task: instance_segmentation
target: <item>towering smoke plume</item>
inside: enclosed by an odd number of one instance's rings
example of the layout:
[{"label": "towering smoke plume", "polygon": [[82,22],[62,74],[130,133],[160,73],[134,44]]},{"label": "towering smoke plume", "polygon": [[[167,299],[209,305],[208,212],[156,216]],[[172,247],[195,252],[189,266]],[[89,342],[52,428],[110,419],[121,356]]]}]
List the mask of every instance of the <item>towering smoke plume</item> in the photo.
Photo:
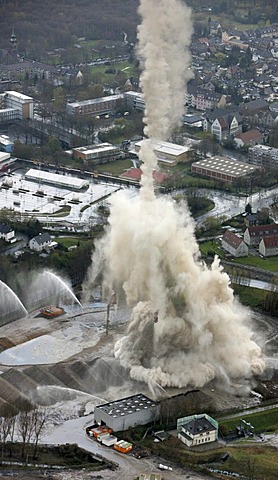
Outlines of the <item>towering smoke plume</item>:
[{"label": "towering smoke plume", "polygon": [[90,291],[96,278],[102,272],[105,284],[112,291],[124,293],[127,304],[134,308],[126,335],[115,346],[115,355],[123,366],[128,367],[133,378],[149,383],[156,382],[164,387],[169,386],[181,387],[190,386],[201,387],[213,379],[218,379],[229,385],[239,381],[250,384],[253,375],[262,371],[264,367],[260,349],[252,339],[252,333],[247,325],[251,313],[237,302],[229,285],[229,278],[216,258],[210,268],[200,261],[199,250],[194,234],[194,223],[186,205],[177,205],[168,198],[155,196],[152,173],[157,164],[152,144],[157,140],[167,139],[183,113],[185,85],[190,76],[188,47],[191,33],[190,11],[177,0],[141,0],[140,7],[142,23],[138,30],[139,47],[138,52],[142,65],[141,85],[146,103],[145,120],[145,132],[149,138],[144,143],[140,153],[143,167],[140,195],[132,197],[125,192],[117,193],[112,199],[108,230],[96,247],[88,280],[84,288],[84,293]]}]

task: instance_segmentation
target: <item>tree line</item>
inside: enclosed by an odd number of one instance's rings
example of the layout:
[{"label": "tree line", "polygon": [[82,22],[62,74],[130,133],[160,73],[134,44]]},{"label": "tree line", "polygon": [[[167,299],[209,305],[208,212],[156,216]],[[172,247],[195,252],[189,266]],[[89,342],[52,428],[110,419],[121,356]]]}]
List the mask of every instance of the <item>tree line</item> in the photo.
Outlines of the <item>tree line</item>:
[{"label": "tree line", "polygon": [[1,455],[1,465],[3,462],[5,457],[12,457],[12,445],[16,442],[20,442],[21,459],[27,463],[28,457],[31,455],[34,460],[37,455],[39,441],[46,426],[48,415],[47,409],[43,407],[35,406],[32,410],[26,409],[26,406],[22,405],[22,409],[19,413],[15,415],[12,409],[7,408],[0,418],[0,433]]}]

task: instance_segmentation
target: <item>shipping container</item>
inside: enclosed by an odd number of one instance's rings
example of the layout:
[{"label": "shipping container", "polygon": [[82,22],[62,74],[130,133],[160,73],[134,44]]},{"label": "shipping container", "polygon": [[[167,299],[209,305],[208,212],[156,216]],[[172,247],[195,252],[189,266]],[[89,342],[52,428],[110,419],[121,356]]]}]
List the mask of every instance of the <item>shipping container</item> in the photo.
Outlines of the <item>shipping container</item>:
[{"label": "shipping container", "polygon": [[116,450],[122,453],[127,453],[132,450],[133,446],[132,444],[123,440],[116,442],[113,447]]},{"label": "shipping container", "polygon": [[117,441],[117,437],[113,436],[114,435],[110,435],[107,437],[102,439],[102,444],[108,447],[113,446]]},{"label": "shipping container", "polygon": [[102,440],[105,439],[105,438],[110,436],[110,434],[111,433],[106,432],[99,434],[97,437],[97,441],[101,443],[102,443]]}]

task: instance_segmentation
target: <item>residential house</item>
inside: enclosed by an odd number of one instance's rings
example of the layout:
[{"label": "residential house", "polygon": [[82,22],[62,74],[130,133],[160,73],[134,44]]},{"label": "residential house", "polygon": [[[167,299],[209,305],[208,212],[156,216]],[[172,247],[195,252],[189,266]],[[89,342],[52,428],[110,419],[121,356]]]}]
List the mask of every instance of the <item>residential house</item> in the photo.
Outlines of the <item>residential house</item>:
[{"label": "residential house", "polygon": [[265,257],[278,255],[278,234],[274,235],[262,238],[259,244],[259,253]]},{"label": "residential house", "polygon": [[0,238],[1,238],[7,242],[11,242],[15,237],[15,232],[13,228],[8,225],[4,224],[0,224]]},{"label": "residential house", "polygon": [[203,125],[203,129],[213,134],[217,139],[217,140],[221,141],[231,135],[234,135],[242,132],[242,119],[238,112],[229,111],[224,109],[215,109],[214,111],[206,113],[204,118]]},{"label": "residential house", "polygon": [[259,222],[257,214],[247,214],[244,220],[245,225],[248,227],[256,225],[259,225]]},{"label": "residential house", "polygon": [[218,436],[218,423],[212,418],[205,414],[198,414],[200,415],[195,415],[178,419],[177,424],[178,433],[178,437],[183,443],[189,447],[211,443],[217,440]]},{"label": "residential house", "polygon": [[247,245],[252,246],[260,245],[259,244],[263,237],[264,238],[270,237],[274,235],[278,235],[278,224],[272,223],[274,224],[264,225],[257,225],[250,227],[247,228],[244,233],[244,241]]},{"label": "residential house", "polygon": [[248,102],[241,105],[240,112],[242,116],[247,117],[252,116],[257,113],[260,112],[268,111],[269,109],[269,104],[266,100],[262,99],[256,99],[258,100],[253,100]]},{"label": "residential house", "polygon": [[49,234],[47,233],[40,233],[40,234],[32,238],[29,242],[29,248],[32,250],[39,252],[45,249],[53,247],[57,245],[57,243],[56,242],[52,242],[52,240]]},{"label": "residential house", "polygon": [[239,258],[240,257],[248,256],[248,247],[243,240],[243,239],[231,231],[227,230],[224,234],[222,240],[222,248],[229,253],[235,257]]},{"label": "residential house", "polygon": [[188,85],[187,92],[185,99],[186,105],[190,106],[199,110],[204,111],[208,109],[220,108],[224,108],[226,106],[227,100],[226,96],[222,94],[213,92],[212,90],[207,90],[203,87],[204,88],[197,87],[193,85]]},{"label": "residential house", "polygon": [[253,146],[261,142],[263,138],[263,134],[258,130],[257,129],[253,129],[246,132],[236,134],[234,137],[234,140],[236,144],[237,148],[241,148],[245,146]]}]

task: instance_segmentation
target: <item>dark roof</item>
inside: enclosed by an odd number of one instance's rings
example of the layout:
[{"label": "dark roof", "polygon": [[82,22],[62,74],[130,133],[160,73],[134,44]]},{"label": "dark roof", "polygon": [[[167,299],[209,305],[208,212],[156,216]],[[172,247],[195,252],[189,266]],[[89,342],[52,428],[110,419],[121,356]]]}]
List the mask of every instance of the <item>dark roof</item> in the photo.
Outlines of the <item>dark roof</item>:
[{"label": "dark roof", "polygon": [[212,122],[222,117],[228,119],[228,120],[230,124],[234,117],[239,121],[241,121],[241,117],[237,111],[233,111],[221,108],[217,108],[212,111],[210,111],[206,112],[206,118],[210,121]]},{"label": "dark roof", "polygon": [[261,240],[263,241],[266,248],[273,248],[278,247],[278,235],[273,235],[265,237]]},{"label": "dark roof", "polygon": [[249,110],[259,110],[263,108],[267,108],[269,107],[269,103],[266,100],[262,99],[256,99],[258,100],[253,100],[242,105],[241,107],[243,112]]},{"label": "dark roof", "polygon": [[228,230],[224,233],[222,240],[222,242],[226,242],[227,243],[234,248],[238,248],[243,241],[239,236],[232,232]]},{"label": "dark roof", "polygon": [[13,231],[13,230],[9,225],[1,224],[0,225],[0,233],[5,234],[7,234]]},{"label": "dark roof", "polygon": [[251,226],[246,229],[249,231],[250,236],[259,236],[257,235],[265,236],[269,236],[272,234],[278,234],[278,224],[275,223],[266,225],[261,225]]},{"label": "dark roof", "polygon": [[51,242],[51,238],[49,234],[47,233],[43,233],[34,237],[33,240],[37,242],[40,246],[41,245],[45,243]]},{"label": "dark roof", "polygon": [[212,431],[217,429],[204,417],[194,419],[183,425],[181,427],[193,434],[198,434],[204,431]]}]

